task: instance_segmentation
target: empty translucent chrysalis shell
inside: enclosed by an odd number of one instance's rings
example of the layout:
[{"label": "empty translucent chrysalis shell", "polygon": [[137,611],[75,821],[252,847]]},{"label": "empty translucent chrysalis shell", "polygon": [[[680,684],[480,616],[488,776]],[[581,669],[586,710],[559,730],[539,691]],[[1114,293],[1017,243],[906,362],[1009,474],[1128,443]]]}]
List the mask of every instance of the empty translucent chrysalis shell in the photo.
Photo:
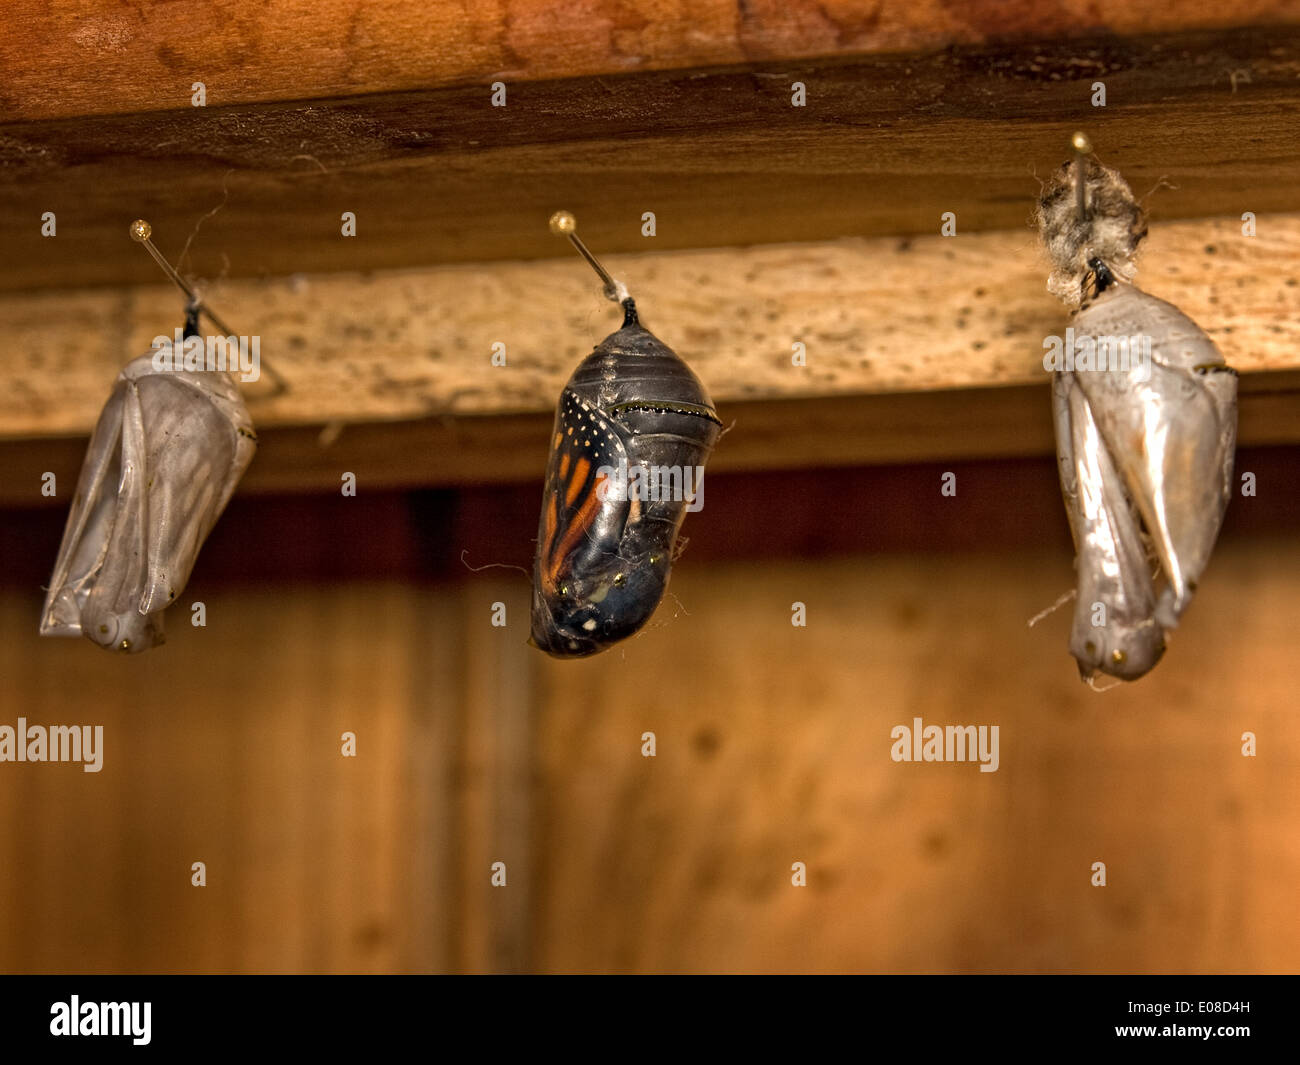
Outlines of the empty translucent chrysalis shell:
[{"label": "empty translucent chrysalis shell", "polygon": [[1149,672],[1164,652],[1167,632],[1178,624],[1208,563],[1229,500],[1236,431],[1236,377],[1208,335],[1177,308],[1131,285],[1134,255],[1146,231],[1145,217],[1120,174],[1091,160],[1087,139],[1076,133],[1076,159],[1062,167],[1045,189],[1038,211],[1039,228],[1054,263],[1049,288],[1074,307],[1071,364],[1054,370],[1054,414],[1061,485],[1077,551],[1077,598],[1069,648],[1085,681],[1100,672],[1131,681]]},{"label": "empty translucent chrysalis shell", "polygon": [[[678,530],[699,486],[695,471],[701,471],[720,433],[720,423],[705,388],[681,358],[640,324],[634,302],[590,255],[573,232],[572,217],[562,213],[552,220],[552,230],[567,235],[606,281],[606,292],[624,307],[624,325],[599,344],[576,369],[561,394],[554,425],[543,496],[533,580],[532,643],[555,657],[577,657],[593,654],[638,631],[658,606],[668,581]],[[653,471],[678,471],[665,478]]]},{"label": "empty translucent chrysalis shell", "polygon": [[[84,635],[106,649],[129,653],[141,652],[164,642],[162,613],[183,591],[201,546],[226,505],[256,448],[252,424],[237,385],[228,372],[172,368],[183,360],[171,342],[129,363],[121,372],[92,434],[39,623],[41,635]],[[197,336],[200,305],[191,303],[184,337]],[[152,251],[147,223],[136,222],[131,234]]]}]

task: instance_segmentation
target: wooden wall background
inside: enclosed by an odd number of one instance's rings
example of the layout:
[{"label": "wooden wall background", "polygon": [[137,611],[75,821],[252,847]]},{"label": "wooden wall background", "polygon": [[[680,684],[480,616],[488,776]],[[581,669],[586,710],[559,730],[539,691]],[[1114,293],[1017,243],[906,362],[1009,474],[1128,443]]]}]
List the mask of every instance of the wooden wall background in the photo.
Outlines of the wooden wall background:
[{"label": "wooden wall background", "polygon": [[[26,972],[753,971],[1170,972],[1294,971],[1300,959],[1294,888],[1300,877],[1300,664],[1293,647],[1300,600],[1300,455],[1288,448],[1242,452],[1238,467],[1258,473],[1260,496],[1234,501],[1216,559],[1163,664],[1139,684],[1098,695],[1081,685],[1066,650],[1067,610],[1029,629],[1026,621],[1071,586],[1070,547],[1050,459],[712,478],[666,602],[644,635],[597,659],[555,664],[526,646],[527,581],[503,568],[471,573],[464,564],[528,562],[536,484],[401,495],[237,499],[210,541],[186,596],[207,603],[209,626],[194,630],[176,608],[165,648],[122,659],[80,642],[36,638],[39,592],[64,515],[56,509],[6,513],[0,545],[9,563],[0,603],[0,720],[103,723],[107,764],[98,776],[64,765],[0,767],[0,970]],[[972,765],[892,763],[889,730],[919,715],[928,723],[1000,725],[1001,769],[983,775]],[[341,731],[358,733],[359,758],[339,757]],[[942,470],[958,472],[958,498],[939,497]],[[789,625],[792,601],[808,603],[808,629]],[[189,886],[193,860],[207,862],[209,887]],[[1090,887],[1092,861],[1107,861],[1109,886]],[[494,860],[507,861],[507,887],[488,885]],[[507,603],[508,628],[488,624],[495,600]],[[790,885],[793,861],[808,863],[808,887]],[[1258,757],[1240,755],[1244,730],[1259,735]],[[643,731],[657,733],[658,757],[640,756]]]}]

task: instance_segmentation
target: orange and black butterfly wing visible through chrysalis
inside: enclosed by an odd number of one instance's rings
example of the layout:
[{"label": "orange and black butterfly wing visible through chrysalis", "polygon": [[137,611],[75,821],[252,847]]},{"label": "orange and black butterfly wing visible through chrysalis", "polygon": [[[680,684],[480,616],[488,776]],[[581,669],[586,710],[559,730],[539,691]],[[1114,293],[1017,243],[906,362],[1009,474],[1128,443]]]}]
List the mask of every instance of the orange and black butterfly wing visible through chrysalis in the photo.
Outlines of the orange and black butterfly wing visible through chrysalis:
[{"label": "orange and black butterfly wing visible through chrysalis", "polygon": [[[534,616],[545,610],[542,620],[551,622],[556,628],[575,629],[574,640],[588,640],[601,621],[594,612],[584,619],[576,592],[583,575],[593,572],[603,560],[617,556],[628,511],[628,501],[609,498],[610,476],[605,470],[627,463],[621,428],[594,409],[567,386],[561,397],[548,465],[538,537]],[[575,605],[558,623],[550,618],[551,605],[568,601]]]},{"label": "orange and black butterfly wing visible through chrysalis", "polygon": [[552,229],[569,237],[606,282],[606,294],[621,304],[626,315],[622,327],[604,340],[577,368],[562,393],[554,425],[540,520],[534,572],[532,642],[558,658],[591,655],[638,631],[658,606],[667,585],[678,529],[698,494],[703,468],[722,427],[704,387],[682,359],[640,324],[635,305],[622,285],[612,279],[573,233],[572,216],[562,213],[552,219]]}]

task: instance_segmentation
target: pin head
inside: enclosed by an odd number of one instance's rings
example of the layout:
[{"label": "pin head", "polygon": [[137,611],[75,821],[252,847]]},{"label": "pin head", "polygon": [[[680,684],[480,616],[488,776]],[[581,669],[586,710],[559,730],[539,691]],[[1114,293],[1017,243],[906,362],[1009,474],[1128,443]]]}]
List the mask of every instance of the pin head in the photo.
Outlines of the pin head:
[{"label": "pin head", "polygon": [[1091,154],[1093,149],[1090,140],[1084,132],[1080,131],[1076,131],[1071,138],[1071,143],[1074,150],[1081,154]]},{"label": "pin head", "polygon": [[549,220],[549,226],[552,233],[558,236],[568,236],[576,231],[576,219],[571,212],[562,210],[554,213]]},{"label": "pin head", "polygon": [[133,240],[142,243],[150,239],[152,232],[152,227],[145,219],[136,219],[131,224],[129,228],[129,233]]}]

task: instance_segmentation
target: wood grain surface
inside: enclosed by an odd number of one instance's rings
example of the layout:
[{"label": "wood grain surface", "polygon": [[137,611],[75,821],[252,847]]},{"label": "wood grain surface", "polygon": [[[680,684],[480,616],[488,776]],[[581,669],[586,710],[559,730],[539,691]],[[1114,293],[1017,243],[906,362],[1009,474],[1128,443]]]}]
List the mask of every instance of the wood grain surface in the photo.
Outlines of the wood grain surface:
[{"label": "wood grain surface", "polygon": [[[724,567],[673,581],[682,605],[634,646],[580,668],[544,672],[541,824],[536,966],[545,971],[1223,972],[1289,971],[1300,947],[1288,900],[1300,871],[1296,658],[1284,649],[1295,615],[1286,568],[1300,560],[1293,540],[1218,553],[1214,591],[1200,598],[1158,670],[1140,684],[1098,695],[1079,683],[1063,647],[1069,622],[1062,611],[1030,631],[1024,622],[1058,597],[1068,565],[1042,554],[885,557],[832,563]],[[919,717],[926,723],[999,725],[1001,766],[987,775],[970,764],[905,764],[889,760],[890,729]],[[1241,757],[1245,730],[1271,737],[1268,761]],[[790,626],[790,603],[808,604],[809,629]],[[658,757],[641,758],[640,735],[656,732]],[[1107,887],[1090,886],[1091,864],[1106,862]],[[791,886],[794,861],[807,863],[807,888]],[[621,695],[611,708],[590,695],[613,688]]]},{"label": "wood grain surface", "polygon": [[908,51],[1054,37],[1113,35],[1294,23],[1299,16],[1288,0],[1222,0],[1216,4],[1169,5],[1118,0],[1024,2],[913,0],[705,0],[510,0],[489,4],[442,4],[405,0],[370,5],[360,0],[300,0],[255,8],[232,0],[209,3],[191,0],[132,8],[106,0],[16,1],[6,7],[6,33],[0,40],[0,108],[17,119],[144,111],[187,106],[193,81],[203,80],[212,102],[225,104],[371,93],[503,80],[517,82],[786,58]]},{"label": "wood grain surface", "polygon": [[[996,387],[1043,383],[1044,336],[1064,334],[1066,309],[1046,292],[1046,262],[1032,229],[898,240],[882,239],[607,257],[609,268],[629,285],[647,326],[683,356],[708,386],[716,403]],[[602,298],[596,276],[571,252],[566,258],[536,263],[504,263],[369,275],[324,275],[281,280],[228,282],[208,288],[208,299],[234,330],[260,336],[260,353],[290,384],[284,396],[265,398],[265,381],[247,389],[258,427],[548,411],[576,364],[622,320],[620,310]],[[0,439],[89,432],[121,366],[181,325],[183,302],[173,288],[155,287],[0,295]],[[1300,369],[1300,215],[1262,217],[1255,237],[1244,237],[1239,218],[1153,223],[1136,281],[1148,291],[1181,307],[1219,343],[1228,361],[1244,375]],[[506,365],[493,365],[494,345],[502,345]],[[806,365],[795,365],[796,344],[803,344]]]},{"label": "wood grain surface", "polygon": [[[714,471],[771,469],[1044,454],[1053,448],[1042,339],[1065,329],[1065,310],[1045,292],[1045,266],[1031,230],[1015,232],[609,257],[610,266],[633,287],[648,325],[686,357],[710,388],[729,429],[710,463]],[[261,335],[263,354],[291,383],[283,398],[266,398],[263,384],[250,385],[250,408],[262,442],[240,491],[336,491],[343,471],[355,473],[365,490],[529,480],[541,477],[554,401],[573,367],[620,319],[585,266],[572,255],[550,262],[438,267],[410,273],[226,282],[210,289],[213,305],[235,326]],[[0,502],[22,506],[62,503],[39,494],[45,471],[72,485],[84,455],[85,440],[121,364],[179,323],[178,297],[164,286],[0,296],[0,330],[10,341],[0,352]],[[1246,446],[1300,441],[1300,216],[1264,216],[1253,239],[1230,219],[1154,224],[1137,281],[1185,310],[1211,334],[1241,375],[1240,439]],[[505,344],[506,367],[491,366],[492,344]],[[807,367],[791,365],[795,342],[806,345]]]},{"label": "wood grain surface", "polygon": [[[1294,709],[1300,669],[1291,651],[1300,589],[1294,453],[1260,469],[1260,496],[1233,501],[1223,540],[1163,663],[1140,683],[1098,695],[1080,684],[1067,650],[1068,613],[1025,624],[1072,583],[1069,537],[1051,463],[958,466],[956,498],[940,498],[937,466],[800,478],[791,491],[766,478],[727,486],[686,524],[691,546],[675,568],[671,593],[644,634],[595,659],[556,664],[525,646],[528,580],[500,569],[469,573],[458,553],[477,563],[527,556],[537,501],[515,515],[516,493],[439,493],[423,501],[235,501],[186,593],[207,603],[206,629],[171,611],[168,644],[147,656],[115,658],[83,641],[37,638],[38,589],[0,588],[0,719],[105,725],[105,769],[4,764],[0,782],[0,970],[24,972],[674,971],[1289,972],[1300,958],[1293,902],[1300,871],[1300,724]],[[889,730],[918,716],[928,723],[999,725],[1000,768],[891,762]],[[790,513],[769,535],[736,515],[775,502]],[[7,574],[27,567],[6,520]],[[341,731],[358,733],[358,758],[339,757]],[[208,888],[188,884],[193,860],[208,862]],[[507,887],[490,887],[490,863],[507,861]],[[1257,506],[1275,514],[1273,531],[1252,530]],[[808,628],[790,626],[792,602],[807,604]],[[790,885],[792,862],[807,863],[808,887]],[[1107,862],[1108,887],[1089,884],[1095,860]],[[1241,757],[1242,732],[1257,734],[1258,757]],[[444,557],[445,576],[420,579],[421,568]],[[646,730],[656,732],[657,757],[639,754]],[[507,626],[491,627],[492,603],[506,604]]]},{"label": "wood grain surface", "polygon": [[[184,98],[168,110],[53,120],[0,122],[0,247],[0,290],[152,282],[156,268],[120,235],[135,216],[151,219],[165,251],[198,277],[265,277],[555,256],[555,242],[539,222],[562,205],[577,212],[588,235],[605,253],[938,232],[943,212],[955,212],[959,232],[1019,228],[1027,220],[1039,181],[1066,158],[1071,130],[1084,127],[1104,162],[1120,168],[1140,195],[1159,184],[1160,219],[1300,211],[1299,27],[1072,40],[835,59],[534,82],[514,88],[504,109],[491,107],[487,85],[280,103],[192,108]],[[344,211],[357,215],[356,237],[341,236]],[[657,236],[642,237],[642,215],[656,213]],[[806,107],[790,105],[796,80],[807,87]],[[46,211],[57,218],[57,237],[41,236]],[[1108,89],[1105,108],[1091,104],[1097,80]]]}]

